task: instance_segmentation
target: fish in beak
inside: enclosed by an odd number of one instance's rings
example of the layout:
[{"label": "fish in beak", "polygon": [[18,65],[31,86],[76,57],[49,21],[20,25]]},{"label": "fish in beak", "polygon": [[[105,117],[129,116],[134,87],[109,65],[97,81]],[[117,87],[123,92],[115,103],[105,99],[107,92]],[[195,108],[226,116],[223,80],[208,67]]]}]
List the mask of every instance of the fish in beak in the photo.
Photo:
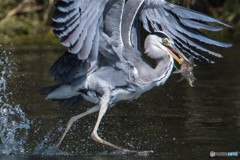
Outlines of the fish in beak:
[{"label": "fish in beak", "polygon": [[[197,80],[194,75],[193,72],[193,70],[194,66],[192,65],[193,63],[194,62],[190,63],[189,62],[184,60],[182,65],[181,65],[180,69],[178,69],[172,73],[181,73],[182,77],[178,82],[183,81],[181,80],[186,79],[191,87],[193,87],[193,83],[196,79]],[[190,60],[191,62],[193,58],[191,56]]]},{"label": "fish in beak", "polygon": [[[183,81],[181,80],[186,79],[191,87],[193,87],[193,83],[196,79],[193,73],[193,67],[194,69],[193,63],[194,65],[193,60],[193,58],[187,59],[183,54],[176,50],[173,46],[174,46],[173,44],[169,42],[169,43],[165,45],[168,50],[170,55],[181,65],[180,69],[178,69],[172,73],[181,73],[182,77],[179,81]],[[178,57],[179,55],[181,58],[181,59]]]}]

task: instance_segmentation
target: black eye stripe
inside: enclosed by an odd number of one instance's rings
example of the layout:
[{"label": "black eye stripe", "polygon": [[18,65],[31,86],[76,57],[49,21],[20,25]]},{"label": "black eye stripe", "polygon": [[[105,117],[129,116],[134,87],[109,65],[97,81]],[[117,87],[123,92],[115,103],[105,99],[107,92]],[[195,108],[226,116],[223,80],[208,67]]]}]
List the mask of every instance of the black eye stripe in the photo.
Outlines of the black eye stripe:
[{"label": "black eye stripe", "polygon": [[169,39],[169,37],[165,34],[161,32],[155,32],[150,34],[158,36],[164,39],[165,38]]}]

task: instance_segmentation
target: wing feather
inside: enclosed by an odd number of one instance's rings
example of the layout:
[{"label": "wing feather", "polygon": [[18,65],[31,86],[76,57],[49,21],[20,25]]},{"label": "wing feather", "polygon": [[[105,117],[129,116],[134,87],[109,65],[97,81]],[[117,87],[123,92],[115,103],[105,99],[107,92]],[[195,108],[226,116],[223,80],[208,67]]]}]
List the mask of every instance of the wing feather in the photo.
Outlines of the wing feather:
[{"label": "wing feather", "polygon": [[70,19],[66,19],[65,23],[64,21],[63,23],[63,19],[61,23],[59,22],[54,22],[53,20],[52,24],[53,28],[54,26],[54,30],[57,36],[62,37],[67,35],[72,29],[78,25],[77,20],[78,20],[80,16],[78,14],[72,15]]},{"label": "wing feather", "polygon": [[99,27],[98,29],[97,27],[96,32],[93,42],[93,45],[91,51],[91,53],[89,57],[89,61],[91,62],[97,59],[98,52],[99,46],[99,42],[98,44],[99,38]]},{"label": "wing feather", "polygon": [[65,23],[71,19],[73,18],[71,17],[76,17],[74,16],[78,14],[78,10],[74,10],[68,13],[68,14],[61,12],[57,10],[56,10],[52,18],[52,21],[58,23],[62,24],[60,23]]},{"label": "wing feather", "polygon": [[223,25],[227,27],[232,27],[218,20],[216,20],[216,19],[202,13],[192,10],[179,6],[166,2],[165,1],[165,5],[161,6],[163,7],[169,11],[171,11],[176,14],[179,18],[183,18],[195,20],[205,22],[217,23]]},{"label": "wing feather", "polygon": [[[61,44],[68,47],[68,52],[74,54],[78,54],[78,58],[81,60],[87,60],[91,55],[91,61],[93,61],[93,58],[97,58],[96,49],[98,49],[99,41],[100,37],[95,34],[99,34],[100,23],[104,10],[109,0],[59,0],[56,4],[56,10],[54,15],[52,19],[52,25],[54,29],[54,33],[61,38]],[[92,57],[91,54],[96,54]],[[96,44],[93,44],[93,40]],[[95,49],[92,48],[95,47]]]},{"label": "wing feather", "polygon": [[218,31],[222,30],[222,28],[217,26],[214,26],[203,23],[196,21],[183,18],[179,20],[181,21],[180,22],[185,26],[187,26],[191,28],[197,29],[201,29],[211,31]]},{"label": "wing feather", "polygon": [[[87,33],[87,37],[85,39],[83,43],[84,43],[82,47],[81,46],[80,54],[78,54],[78,58],[80,59],[84,59],[88,58],[88,54],[89,54],[92,48],[88,47],[93,45],[93,41],[96,33],[99,27],[97,26],[98,22],[98,21],[95,20],[90,26]],[[97,19],[100,17],[96,17]]]},{"label": "wing feather", "polygon": [[[69,52],[76,54],[79,54],[79,58],[81,57],[80,52],[80,51],[82,48],[84,44],[84,41],[88,38],[93,38],[88,35],[89,33],[93,33],[93,32],[95,33],[94,29],[99,26],[95,26],[97,25],[97,20],[99,17],[99,16],[96,11],[96,13],[90,17],[92,18],[87,20],[89,22],[83,27],[82,28],[83,24],[80,28],[79,26],[79,30],[76,30],[76,34],[74,31],[73,34],[77,35],[73,37],[77,38],[75,39],[70,39],[70,45],[73,44],[69,49]],[[90,53],[84,53],[88,55]],[[90,46],[86,46],[84,47],[88,47]],[[76,44],[75,42],[76,39]],[[66,40],[65,42],[67,42]]]}]

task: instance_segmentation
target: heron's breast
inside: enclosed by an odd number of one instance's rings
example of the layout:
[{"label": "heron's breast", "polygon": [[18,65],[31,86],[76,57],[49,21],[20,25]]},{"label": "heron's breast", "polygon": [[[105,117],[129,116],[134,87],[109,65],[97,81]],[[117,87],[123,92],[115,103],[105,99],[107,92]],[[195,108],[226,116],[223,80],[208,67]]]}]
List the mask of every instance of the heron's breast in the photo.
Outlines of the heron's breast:
[{"label": "heron's breast", "polygon": [[118,88],[112,91],[113,98],[113,102],[115,103],[119,101],[125,100],[129,100],[130,101],[134,99],[137,99],[139,97],[145,92],[153,88],[154,86],[149,84],[149,85],[144,86],[140,87],[134,86],[130,86],[123,88]]}]

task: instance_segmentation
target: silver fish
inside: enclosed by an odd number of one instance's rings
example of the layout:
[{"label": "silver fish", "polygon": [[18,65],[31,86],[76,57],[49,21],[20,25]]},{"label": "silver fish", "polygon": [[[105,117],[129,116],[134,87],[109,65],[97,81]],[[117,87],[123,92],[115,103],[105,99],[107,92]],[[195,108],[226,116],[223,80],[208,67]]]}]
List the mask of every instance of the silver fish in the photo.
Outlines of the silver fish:
[{"label": "silver fish", "polygon": [[181,67],[172,73],[181,73],[182,77],[178,82],[182,81],[182,80],[186,79],[191,87],[193,87],[193,84],[195,80],[197,80],[194,75],[193,73],[194,65],[193,67],[194,62],[193,64],[193,59],[192,56],[189,60],[189,61],[184,60],[182,63]]}]

